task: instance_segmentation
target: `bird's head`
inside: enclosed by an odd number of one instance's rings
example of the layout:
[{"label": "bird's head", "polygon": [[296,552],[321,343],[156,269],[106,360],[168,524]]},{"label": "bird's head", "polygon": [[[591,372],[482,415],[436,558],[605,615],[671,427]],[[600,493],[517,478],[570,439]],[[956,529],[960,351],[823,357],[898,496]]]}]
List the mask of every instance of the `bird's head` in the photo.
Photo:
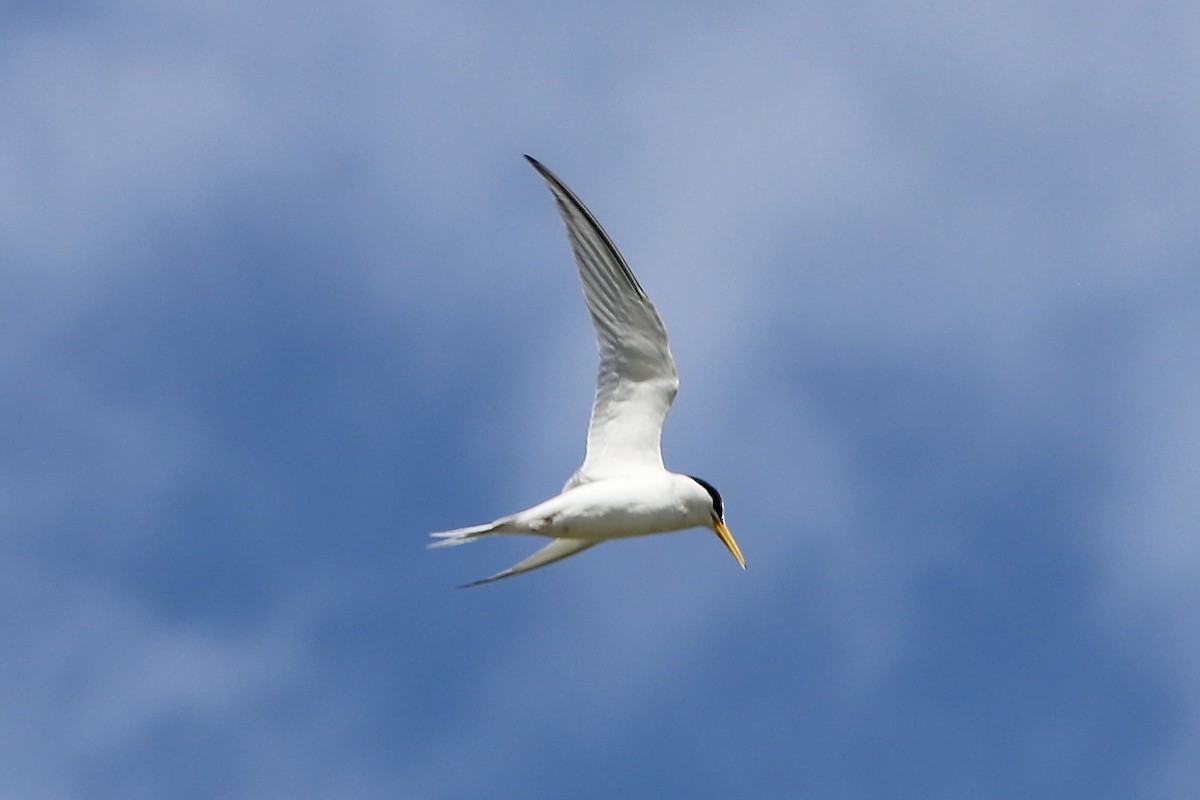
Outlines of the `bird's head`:
[{"label": "bird's head", "polygon": [[722,499],[716,488],[702,479],[691,476],[687,476],[705,490],[711,500],[710,517],[708,525],[717,535],[742,568],[745,569],[745,560],[736,541],[724,521],[724,507]]}]

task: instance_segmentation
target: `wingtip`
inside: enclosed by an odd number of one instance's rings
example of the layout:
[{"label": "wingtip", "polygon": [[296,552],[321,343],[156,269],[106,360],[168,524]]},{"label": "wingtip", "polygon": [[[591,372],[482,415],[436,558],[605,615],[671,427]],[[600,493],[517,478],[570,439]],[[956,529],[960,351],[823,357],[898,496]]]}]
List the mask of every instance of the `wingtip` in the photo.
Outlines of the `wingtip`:
[{"label": "wingtip", "polygon": [[539,160],[528,154],[525,154],[524,157],[536,171],[544,177],[550,175],[549,171]]}]

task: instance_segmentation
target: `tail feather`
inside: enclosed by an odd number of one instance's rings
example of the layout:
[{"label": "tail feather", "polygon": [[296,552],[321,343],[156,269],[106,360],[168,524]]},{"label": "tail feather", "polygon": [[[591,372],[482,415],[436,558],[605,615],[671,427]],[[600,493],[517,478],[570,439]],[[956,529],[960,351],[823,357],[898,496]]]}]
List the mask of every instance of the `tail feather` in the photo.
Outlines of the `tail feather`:
[{"label": "tail feather", "polygon": [[435,548],[460,545],[497,532],[503,523],[500,521],[462,528],[449,531],[431,533],[430,536],[438,540],[428,544],[427,548]]},{"label": "tail feather", "polygon": [[599,540],[589,540],[562,538],[556,538],[529,557],[510,568],[483,579],[478,580],[458,587],[467,588],[489,583],[551,564],[581,552],[597,544]]}]

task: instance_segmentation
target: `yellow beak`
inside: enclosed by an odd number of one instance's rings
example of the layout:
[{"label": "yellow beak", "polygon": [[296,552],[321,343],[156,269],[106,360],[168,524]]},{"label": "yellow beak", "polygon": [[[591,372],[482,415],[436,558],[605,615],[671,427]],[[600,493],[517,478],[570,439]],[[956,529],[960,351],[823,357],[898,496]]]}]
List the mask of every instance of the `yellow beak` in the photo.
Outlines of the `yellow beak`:
[{"label": "yellow beak", "polygon": [[736,541],[726,525],[720,520],[714,520],[713,524],[713,528],[722,542],[738,562],[741,567],[745,570],[745,560]]}]

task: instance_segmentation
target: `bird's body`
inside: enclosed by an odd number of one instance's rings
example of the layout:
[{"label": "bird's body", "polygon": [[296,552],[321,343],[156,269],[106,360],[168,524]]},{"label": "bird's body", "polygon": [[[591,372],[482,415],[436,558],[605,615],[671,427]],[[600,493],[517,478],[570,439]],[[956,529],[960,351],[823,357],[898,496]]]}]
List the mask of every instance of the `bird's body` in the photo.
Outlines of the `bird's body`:
[{"label": "bird's body", "polygon": [[663,470],[644,470],[617,477],[585,483],[569,489],[530,508],[500,519],[486,526],[464,529],[478,532],[461,537],[456,530],[435,535],[444,542],[456,544],[489,533],[512,533],[533,534],[555,538],[570,538],[598,542],[605,539],[627,537],[674,531],[709,524],[711,500],[707,493],[690,478]]},{"label": "bird's body", "polygon": [[665,470],[660,451],[661,428],[680,384],[662,320],[615,247],[584,205],[544,166],[527,156],[551,189],[568,232],[600,350],[600,368],[584,463],[556,496],[527,509],[483,525],[432,534],[437,540],[431,547],[461,544],[493,534],[530,534],[550,537],[552,541],[532,556],[509,569],[473,584],[485,583],[550,564],[609,539],[668,532],[703,526],[713,529],[744,568],[744,558],[725,524],[722,498],[711,485],[699,479]]}]

